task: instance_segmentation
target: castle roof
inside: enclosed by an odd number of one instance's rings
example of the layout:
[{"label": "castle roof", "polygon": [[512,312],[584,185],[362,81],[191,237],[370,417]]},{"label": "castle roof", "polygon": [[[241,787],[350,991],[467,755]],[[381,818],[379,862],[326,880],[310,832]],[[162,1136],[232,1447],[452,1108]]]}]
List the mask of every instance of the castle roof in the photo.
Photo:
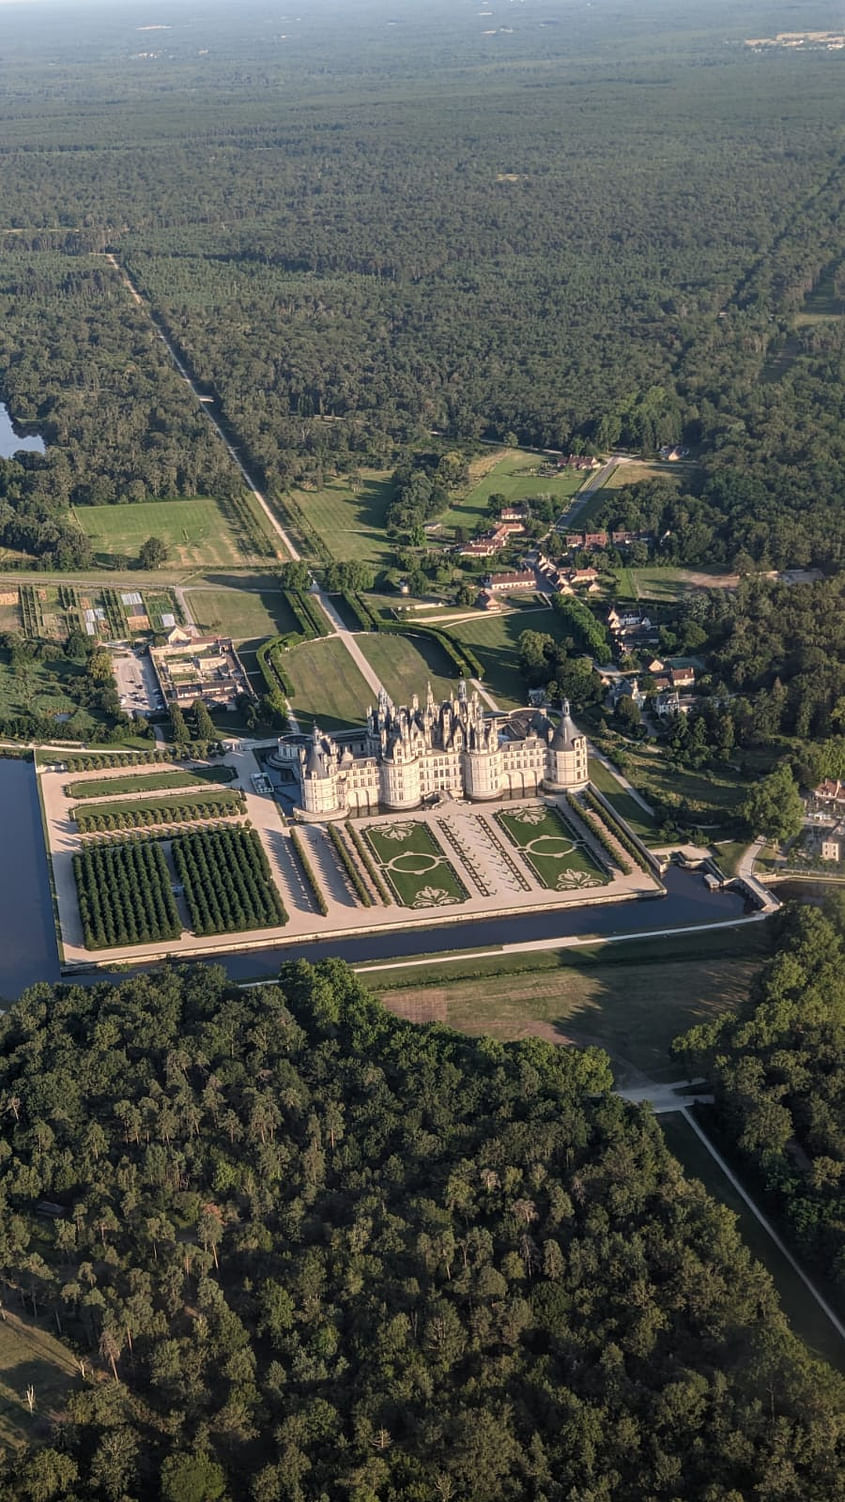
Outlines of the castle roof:
[{"label": "castle roof", "polygon": [[579,737],[579,733],[571,717],[569,701],[564,698],[561,717],[550,742],[550,746],[553,751],[569,751],[574,749],[575,741]]},{"label": "castle roof", "polygon": [[306,761],[305,773],[307,777],[325,778],[330,775],[325,763],[322,750],[319,731],[316,722],[313,728],[312,738]]}]

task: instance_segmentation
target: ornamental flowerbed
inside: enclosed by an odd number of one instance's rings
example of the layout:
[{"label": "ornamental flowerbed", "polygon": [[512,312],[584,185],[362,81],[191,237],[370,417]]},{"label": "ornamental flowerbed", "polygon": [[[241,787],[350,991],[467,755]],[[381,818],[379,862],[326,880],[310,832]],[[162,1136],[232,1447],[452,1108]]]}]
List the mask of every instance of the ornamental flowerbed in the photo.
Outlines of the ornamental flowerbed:
[{"label": "ornamental flowerbed", "polygon": [[547,889],[555,891],[573,891],[607,884],[609,877],[598,865],[585,845],[556,809],[537,803],[511,809],[498,811],[495,816],[496,821],[540,884]]},{"label": "ornamental flowerbed", "polygon": [[403,906],[416,909],[457,905],[467,900],[470,893],[426,824],[415,820],[398,820],[394,822],[367,827],[365,835],[385,880]]}]

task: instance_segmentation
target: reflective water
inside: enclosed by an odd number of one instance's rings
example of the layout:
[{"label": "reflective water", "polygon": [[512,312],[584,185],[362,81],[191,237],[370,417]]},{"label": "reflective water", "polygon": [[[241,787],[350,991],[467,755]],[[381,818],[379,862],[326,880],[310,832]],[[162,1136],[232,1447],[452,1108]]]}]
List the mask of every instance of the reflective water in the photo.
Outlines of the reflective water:
[{"label": "reflective water", "polygon": [[56,981],[59,977],[59,962],[53,919],[48,869],[43,837],[34,766],[31,761],[0,758],[0,973],[0,999],[15,999],[24,988],[39,980]]},{"label": "reflective water", "polygon": [[22,450],[41,454],[45,453],[46,449],[43,439],[36,434],[21,436],[17,434],[5,405],[0,402],[0,458],[11,458],[17,452]]}]

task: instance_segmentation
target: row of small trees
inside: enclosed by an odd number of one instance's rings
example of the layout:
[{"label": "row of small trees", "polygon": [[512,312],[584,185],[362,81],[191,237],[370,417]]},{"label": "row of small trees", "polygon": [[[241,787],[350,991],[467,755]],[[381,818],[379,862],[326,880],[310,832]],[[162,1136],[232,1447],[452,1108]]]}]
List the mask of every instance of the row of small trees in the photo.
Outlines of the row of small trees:
[{"label": "row of small trees", "polygon": [[257,833],[243,825],[213,830],[200,830],[179,836],[171,843],[176,874],[184,889],[194,932],[198,935],[246,930],[284,924],[288,919],[272,880],[268,862]]},{"label": "row of small trees", "polygon": [[353,860],[345,842],[334,823],[329,823],[327,827],[329,836],[335,851],[356,896],[364,907],[369,907],[373,905],[371,896]]},{"label": "row of small trees", "polygon": [[[118,766],[127,768],[179,761],[189,758],[193,754],[194,742],[177,749],[157,749],[146,752],[121,753],[117,755],[102,753],[72,754],[63,759],[69,773],[78,773],[104,769],[113,770]],[[202,747],[209,756],[222,754],[223,748],[218,739],[212,745]]]},{"label": "row of small trees", "polygon": [[584,797],[589,807],[608,828],[613,836],[644,872],[652,874],[651,866],[637,843],[628,833],[621,823],[600,800],[592,788],[588,786],[584,791]]},{"label": "row of small trees", "polygon": [[181,926],[171,887],[171,879],[161,846],[152,842],[127,842],[86,844],[74,857],[73,866],[86,949],[97,949],[178,938]]},{"label": "row of small trees", "polygon": [[81,833],[112,831],[174,824],[232,816],[246,811],[246,801],[241,791],[220,794],[217,798],[196,803],[178,802],[151,805],[127,803],[124,808],[106,813],[84,808],[74,809],[74,816]]},{"label": "row of small trees", "polygon": [[371,880],[383,904],[388,906],[392,900],[390,893],[365,844],[358,831],[349,819],[345,826],[347,834]]},{"label": "row of small trees", "polygon": [[321,915],[326,916],[328,912],[326,900],[301,839],[296,830],[291,830],[291,843],[306,882],[310,889],[315,906]]},{"label": "row of small trees", "polygon": [[567,801],[573,813],[578,816],[609,858],[610,862],[624,875],[630,874],[632,870],[630,863],[620,853],[618,845],[610,836],[603,822],[580,803],[573,793],[567,792]]}]

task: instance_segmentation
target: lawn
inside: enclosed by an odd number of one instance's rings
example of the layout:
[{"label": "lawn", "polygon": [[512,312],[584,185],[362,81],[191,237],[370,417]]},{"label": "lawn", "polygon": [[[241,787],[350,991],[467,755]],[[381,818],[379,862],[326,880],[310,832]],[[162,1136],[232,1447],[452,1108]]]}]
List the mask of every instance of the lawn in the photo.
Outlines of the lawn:
[{"label": "lawn", "polygon": [[734,589],[738,582],[737,576],[725,571],[721,572],[705,571],[668,567],[624,567],[616,571],[620,598],[648,601],[672,603],[699,589]]},{"label": "lawn", "polygon": [[384,516],[392,494],[391,476],[389,471],[362,470],[358,482],[352,482],[349,477],[340,477],[330,482],[321,490],[309,491],[300,489],[292,491],[284,500],[295,520],[299,513],[319,537],[333,558],[339,561],[364,561],[378,568],[384,566],[387,556],[393,552],[395,546],[385,535]]},{"label": "lawn", "polygon": [[420,821],[395,821],[389,824],[366,827],[364,834],[379,863],[383,876],[393,888],[400,903],[409,908],[445,907],[462,903],[469,895],[453,866],[447,859],[427,825]]},{"label": "lawn", "polygon": [[67,795],[76,799],[111,798],[125,793],[146,792],[192,787],[204,782],[225,784],[233,780],[233,769],[225,767],[201,767],[191,771],[151,769],[146,775],[143,771],[122,776],[88,780],[69,784],[66,789]]},{"label": "lawn", "polygon": [[443,627],[454,639],[471,646],[483,668],[483,682],[500,706],[505,709],[524,705],[527,701],[527,688],[519,666],[519,637],[524,630],[534,630],[558,637],[561,618],[553,609],[517,610],[490,617],[479,612],[474,618]]},{"label": "lawn", "polygon": [[606,767],[595,756],[589,759],[589,773],[591,781],[600,792],[604,794],[617,812],[627,823],[635,833],[645,840],[654,842],[659,839],[657,826],[654,820],[641,806]]},{"label": "lawn", "polygon": [[550,476],[537,476],[536,467],[544,461],[541,455],[524,450],[501,450],[501,456],[491,466],[490,461],[493,456],[484,456],[480,466],[484,472],[462,498],[454,500],[448,511],[438,519],[445,528],[463,527],[472,530],[481,521],[486,521],[488,514],[487,505],[490,496],[495,493],[503,495],[509,504],[534,497],[551,496],[563,506],[576,492],[585,481],[585,472],[565,470]]},{"label": "lawn", "polygon": [[[34,1431],[63,1408],[75,1377],[80,1381],[78,1368],[71,1352],[49,1333],[8,1310],[0,1324],[0,1445],[19,1445],[35,1438]],[[35,1412],[30,1415],[25,1399],[26,1390],[31,1385],[35,1391]]]},{"label": "lawn", "polygon": [[308,730],[316,719],[322,729],[331,730],[362,722],[368,705],[374,701],[374,694],[338,637],[332,636],[305,642],[281,656],[281,663],[292,684],[291,705],[301,727]]},{"label": "lawn", "polygon": [[358,635],[356,639],[362,651],[396,704],[408,704],[414,692],[423,700],[430,680],[436,701],[449,697],[456,691],[457,679],[452,673],[451,665],[438,644],[423,637],[414,637],[390,633],[368,633]]},{"label": "lawn", "polygon": [[681,1112],[662,1114],[658,1117],[667,1145],[688,1176],[698,1179],[711,1194],[737,1216],[739,1233],[752,1255],[762,1263],[773,1279],[784,1311],[794,1331],[804,1342],[813,1354],[828,1361],[841,1371],[845,1370],[845,1360],[841,1340],[795,1271],[748,1207]]},{"label": "lawn", "polygon": [[169,565],[179,567],[213,567],[237,565],[263,556],[235,511],[225,511],[213,498],[146,502],[134,504],[77,507],[72,514],[90,539],[98,562],[113,569],[134,565],[144,540],[152,536],[160,538],[169,549]]},{"label": "lawn", "polygon": [[670,937],[660,943],[631,941],[581,950],[464,959],[434,967],[366,973],[365,980],[390,1010],[420,1022],[436,1020],[471,1035],[489,1034],[504,1041],[535,1035],[552,1042],[602,1047],[609,1053],[619,1085],[642,1083],[644,1074],[653,1081],[677,1079],[678,1067],[668,1056],[669,1044],[681,1033],[739,1005],[746,997],[751,980],[771,950],[765,924],[757,924],[711,934]]},{"label": "lawn", "polygon": [[81,820],[114,814],[130,813],[134,814],[159,813],[162,818],[154,822],[181,822],[184,809],[202,809],[207,804],[218,806],[222,805],[229,814],[243,813],[239,792],[220,788],[196,788],[188,793],[176,793],[168,797],[135,798],[129,797],[113,801],[92,801],[72,810],[72,816]]},{"label": "lawn", "polygon": [[601,869],[558,811],[538,803],[498,812],[494,817],[543,887],[555,891],[577,890],[607,884],[609,878]]},{"label": "lawn", "polygon": [[186,590],[185,595],[194,622],[204,630],[231,637],[237,642],[265,640],[269,637],[298,630],[298,625],[281,591],[272,580],[261,580],[260,575],[243,581],[243,587],[225,588],[200,587]]}]

